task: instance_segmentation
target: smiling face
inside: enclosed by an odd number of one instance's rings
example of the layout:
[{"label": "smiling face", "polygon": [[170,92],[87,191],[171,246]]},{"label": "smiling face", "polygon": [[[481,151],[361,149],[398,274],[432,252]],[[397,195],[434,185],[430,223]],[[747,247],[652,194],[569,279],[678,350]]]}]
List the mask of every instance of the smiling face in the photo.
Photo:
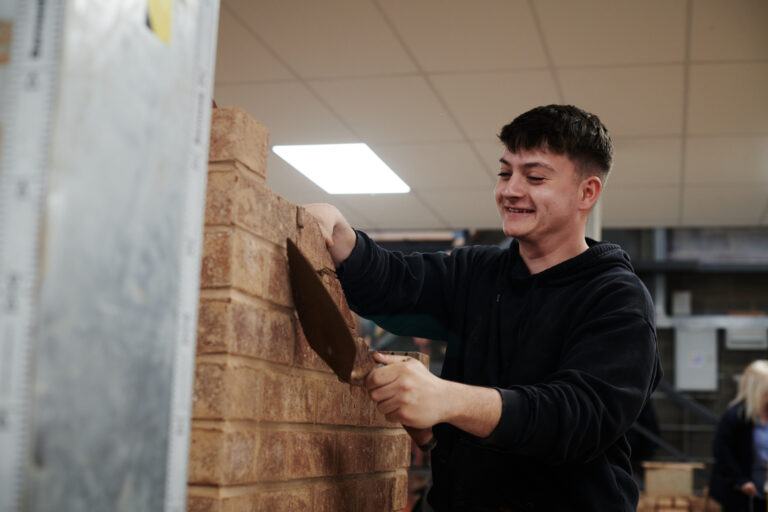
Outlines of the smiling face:
[{"label": "smiling face", "polygon": [[565,155],[553,153],[542,149],[523,150],[513,153],[506,148],[500,162],[500,171],[494,194],[506,235],[518,239],[519,243],[546,248],[555,248],[562,244],[584,243],[584,231],[589,210],[600,192],[599,178],[592,176],[583,178],[578,174],[574,163]]}]

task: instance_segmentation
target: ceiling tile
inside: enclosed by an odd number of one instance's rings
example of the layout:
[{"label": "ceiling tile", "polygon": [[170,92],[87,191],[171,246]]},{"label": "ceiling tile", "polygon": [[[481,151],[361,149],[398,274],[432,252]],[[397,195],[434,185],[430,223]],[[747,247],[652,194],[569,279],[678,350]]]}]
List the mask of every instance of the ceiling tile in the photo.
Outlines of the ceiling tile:
[{"label": "ceiling tile", "polygon": [[691,226],[747,226],[756,225],[760,223],[768,195],[768,185],[733,185],[721,186],[686,186],[683,196],[684,203],[683,210],[683,224]]},{"label": "ceiling tile", "polygon": [[609,186],[602,197],[602,222],[604,228],[627,228],[665,226],[678,226],[679,210],[679,186],[635,186],[615,187]]},{"label": "ceiling tile", "polygon": [[324,105],[311,94],[303,84],[296,82],[284,82],[226,86],[220,85],[215,87],[214,96],[219,106],[236,106],[242,108],[270,130],[270,144],[302,144],[359,142],[356,136],[349,131]]},{"label": "ceiling tile", "polygon": [[227,8],[222,8],[220,12],[215,77],[216,83],[232,83],[290,79],[294,76],[271,54],[260,43]]},{"label": "ceiling tile", "polygon": [[614,162],[613,167],[609,174],[608,187],[616,186],[657,185],[679,185],[681,173],[682,137],[659,137],[639,138],[617,137],[613,139],[614,145]]},{"label": "ceiling tile", "polygon": [[225,4],[235,12],[295,71],[304,78],[361,76],[377,74],[415,72],[415,66],[379,12],[372,3],[355,0],[328,0],[321,2],[310,0],[263,0],[256,2],[249,0],[226,0]]},{"label": "ceiling tile", "polygon": [[373,149],[406,183],[420,191],[439,189],[467,187],[477,187],[485,185],[493,185],[494,181],[485,170],[469,144],[465,143],[432,143],[422,144],[375,145]]},{"label": "ceiling tile", "polygon": [[692,8],[691,45],[691,60],[729,60],[768,59],[768,3],[763,0],[731,0],[727,2],[720,0],[696,0]]},{"label": "ceiling tile", "polygon": [[269,188],[287,200],[298,205],[314,203],[329,203],[334,205],[341,211],[342,215],[354,225],[367,228],[373,226],[372,222],[359,212],[352,210],[338,195],[330,195],[277,156],[270,150],[267,161],[267,184]]},{"label": "ceiling tile", "polygon": [[456,141],[462,139],[460,134],[436,97],[423,78],[416,76],[400,76],[360,79],[311,81],[310,85],[367,143]]},{"label": "ceiling tile", "polygon": [[[504,152],[503,145],[496,137],[490,138],[489,136],[488,141],[472,141],[473,145],[482,158],[485,166],[485,170],[491,175],[493,183],[496,184],[497,176],[500,170],[500,164],[499,160],[502,156]],[[500,131],[500,126],[497,131]]]},{"label": "ceiling tile", "polygon": [[687,142],[686,153],[686,184],[730,184],[743,183],[768,184],[768,137],[764,136],[751,137],[747,136],[741,136],[719,137],[710,136],[706,137],[690,137]]},{"label": "ceiling tile", "polygon": [[693,134],[723,134],[750,133],[768,134],[768,63],[708,64],[692,65],[690,69],[690,79],[688,133]]},{"label": "ceiling tile", "polygon": [[464,0],[383,0],[378,2],[387,14],[423,69],[427,71],[464,71],[512,69],[526,67],[545,67],[547,62],[528,2],[524,0],[475,0],[469,4]]},{"label": "ceiling tile", "polygon": [[425,191],[420,193],[425,201],[443,218],[448,222],[451,229],[501,229],[501,223],[493,194],[493,185],[483,188],[473,188]]},{"label": "ceiling tile", "polygon": [[498,134],[502,127],[520,114],[534,107],[545,104],[558,103],[558,95],[550,72],[542,70],[510,72],[460,74],[432,74],[431,78],[438,92],[456,117],[470,139],[488,140]]},{"label": "ceiling tile", "polygon": [[575,69],[560,70],[559,74],[566,102],[576,105],[598,115],[607,127],[612,136],[663,135],[680,134],[682,129],[683,71],[682,65],[666,65],[662,66],[641,66],[609,68]]},{"label": "ceiling tile", "polygon": [[548,0],[538,0],[532,3],[539,14],[543,32],[555,66],[608,65],[620,64],[680,62],[684,61],[686,4],[685,0],[645,0],[641,2],[618,2],[614,0],[582,0],[576,1]]},{"label": "ceiling tile", "polygon": [[[372,229],[444,229],[448,227],[415,197],[413,193],[405,194],[355,195],[347,195],[339,196],[344,203],[354,210],[362,213],[366,218],[371,219]],[[352,227],[357,227],[354,223]]]}]

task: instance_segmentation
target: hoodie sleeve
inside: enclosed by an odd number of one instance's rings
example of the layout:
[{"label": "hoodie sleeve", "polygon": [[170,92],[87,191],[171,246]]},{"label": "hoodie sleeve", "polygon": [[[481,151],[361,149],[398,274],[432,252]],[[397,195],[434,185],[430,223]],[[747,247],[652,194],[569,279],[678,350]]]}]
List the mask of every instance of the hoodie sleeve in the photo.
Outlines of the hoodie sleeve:
[{"label": "hoodie sleeve", "polygon": [[660,378],[660,368],[657,356],[655,328],[652,322],[650,298],[638,279],[634,286],[628,286],[626,281],[601,290],[599,297],[589,309],[589,316],[574,328],[560,355],[559,369],[542,383],[499,390],[502,395],[502,414],[499,424],[485,442],[503,447],[523,455],[536,456],[551,464],[591,460],[601,454],[628,430],[639,414],[646,400]]},{"label": "hoodie sleeve", "polygon": [[406,256],[399,252],[385,250],[374,243],[365,233],[358,231],[356,245],[349,257],[338,267],[337,273],[351,309],[359,314],[373,319],[389,331],[402,335],[420,336],[436,339],[445,339],[454,295],[453,286],[457,269],[457,254],[466,251],[456,251],[451,255],[443,253],[417,253]]}]

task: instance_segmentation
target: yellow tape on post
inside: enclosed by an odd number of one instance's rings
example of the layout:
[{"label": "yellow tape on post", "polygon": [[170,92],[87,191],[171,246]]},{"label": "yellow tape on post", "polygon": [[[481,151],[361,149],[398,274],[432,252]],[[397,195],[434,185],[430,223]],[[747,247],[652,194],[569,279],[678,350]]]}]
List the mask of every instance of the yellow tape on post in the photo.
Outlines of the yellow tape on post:
[{"label": "yellow tape on post", "polygon": [[163,41],[168,44],[170,40],[172,17],[173,0],[148,0],[147,9],[147,23],[150,29]]}]

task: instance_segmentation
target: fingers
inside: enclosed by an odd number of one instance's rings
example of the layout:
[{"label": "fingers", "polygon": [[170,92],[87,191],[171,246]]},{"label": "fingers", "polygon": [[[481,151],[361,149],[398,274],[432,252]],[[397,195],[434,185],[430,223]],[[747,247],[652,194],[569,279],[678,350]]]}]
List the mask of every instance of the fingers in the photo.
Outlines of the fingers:
[{"label": "fingers", "polygon": [[412,358],[405,356],[401,356],[389,354],[386,354],[378,352],[374,352],[373,356],[376,361],[383,364],[392,364],[400,362],[407,362]]},{"label": "fingers", "polygon": [[396,368],[389,366],[383,366],[376,368],[367,375],[365,382],[365,386],[369,393],[372,391],[387,385],[397,380],[399,373]]},{"label": "fingers", "polygon": [[332,248],[334,244],[333,237],[333,231],[335,223],[335,210],[331,205],[319,203],[303,205],[303,208],[314,217],[318,224],[322,235],[328,248]]},{"label": "fingers", "polygon": [[366,379],[365,383],[365,387],[370,391],[389,384],[397,380],[413,371],[414,367],[410,363],[417,361],[412,358],[404,356],[398,356],[374,352],[373,357],[376,362],[384,365],[373,370]]}]

